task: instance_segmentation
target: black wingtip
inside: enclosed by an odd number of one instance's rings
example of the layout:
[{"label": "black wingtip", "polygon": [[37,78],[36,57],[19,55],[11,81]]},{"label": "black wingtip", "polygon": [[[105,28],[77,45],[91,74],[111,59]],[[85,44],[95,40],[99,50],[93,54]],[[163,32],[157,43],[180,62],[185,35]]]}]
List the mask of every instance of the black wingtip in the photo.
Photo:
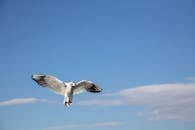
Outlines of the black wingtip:
[{"label": "black wingtip", "polygon": [[31,76],[32,80],[33,80],[38,84],[41,86],[45,87],[46,85],[44,77],[45,79],[45,75],[35,75],[37,74]]},{"label": "black wingtip", "polygon": [[89,90],[89,91],[94,93],[98,93],[102,92],[103,89],[99,87],[94,84]]}]

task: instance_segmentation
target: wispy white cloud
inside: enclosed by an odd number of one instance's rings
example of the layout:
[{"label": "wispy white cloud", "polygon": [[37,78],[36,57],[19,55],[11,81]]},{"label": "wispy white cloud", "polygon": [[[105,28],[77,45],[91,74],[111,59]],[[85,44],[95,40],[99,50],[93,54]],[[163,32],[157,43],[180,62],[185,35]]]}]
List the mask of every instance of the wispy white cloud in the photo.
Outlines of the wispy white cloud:
[{"label": "wispy white cloud", "polygon": [[108,122],[102,122],[91,124],[92,127],[112,127],[124,125],[126,123],[119,121],[112,121]]},{"label": "wispy white cloud", "polygon": [[108,99],[104,98],[106,99],[100,99],[90,100],[80,101],[76,104],[83,106],[95,106],[93,105],[98,106],[119,106],[124,105],[124,102],[120,99]]},{"label": "wispy white cloud", "polygon": [[119,106],[123,105],[138,106],[142,106],[146,109],[142,113],[149,115],[149,119],[155,120],[164,119],[172,119],[190,121],[195,121],[195,83],[181,84],[177,83],[179,84],[161,84],[142,86],[139,87],[126,89],[115,93],[107,94],[107,96],[104,96],[104,99],[95,100],[81,101],[80,100],[79,105],[86,105],[91,106],[89,105],[106,106]]},{"label": "wispy white cloud", "polygon": [[68,125],[58,126],[51,126],[47,128],[42,129],[44,130],[59,130],[72,129],[84,127],[80,124],[66,124]]},{"label": "wispy white cloud", "polygon": [[39,102],[50,103],[57,103],[54,101],[50,101],[46,99],[31,98],[16,98],[12,99],[4,101],[0,101],[0,107],[10,106],[19,105],[26,104],[30,104]]},{"label": "wispy white cloud", "polygon": [[[75,105],[86,106],[111,106],[109,107],[118,106],[140,106],[144,108],[144,110],[140,112],[139,111],[139,115],[146,115],[152,120],[170,119],[190,121],[195,121],[195,83],[188,83],[184,84],[180,83],[174,84],[160,84],[141,86],[133,88],[131,88],[119,91],[114,93],[106,94],[105,95],[100,97],[100,99],[81,101],[77,103],[75,103]],[[59,102],[47,100],[48,99],[28,98],[15,98],[8,100],[4,101],[0,101],[0,107],[19,105],[26,104],[39,103],[37,102],[48,103],[55,103],[59,104]],[[63,127],[80,127],[80,125],[67,125]]]},{"label": "wispy white cloud", "polygon": [[0,106],[10,106],[23,104],[27,104],[34,103],[38,101],[38,99],[34,98],[13,98],[15,99],[5,100],[7,101],[2,101],[0,102]]},{"label": "wispy white cloud", "polygon": [[91,129],[95,127],[116,127],[124,125],[126,123],[119,121],[111,121],[109,122],[99,122],[95,123],[83,124],[68,124],[61,126],[53,126],[43,129],[46,130],[57,130],[72,129],[80,129],[91,128]]}]

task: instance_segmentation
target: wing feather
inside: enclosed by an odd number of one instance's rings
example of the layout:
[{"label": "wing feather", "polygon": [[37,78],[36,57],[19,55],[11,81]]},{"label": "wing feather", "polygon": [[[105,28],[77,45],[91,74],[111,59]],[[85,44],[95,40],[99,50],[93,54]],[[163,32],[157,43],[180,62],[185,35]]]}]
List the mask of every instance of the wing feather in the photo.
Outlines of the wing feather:
[{"label": "wing feather", "polygon": [[74,94],[78,94],[83,92],[87,92],[98,93],[102,91],[102,89],[98,86],[92,82],[90,81],[83,80],[79,82],[75,85],[77,86],[74,86],[73,91]]},{"label": "wing feather", "polygon": [[64,82],[53,76],[49,75],[32,75],[32,79],[41,86],[49,88],[51,90],[56,93],[60,95],[64,95],[65,87],[66,87]]}]

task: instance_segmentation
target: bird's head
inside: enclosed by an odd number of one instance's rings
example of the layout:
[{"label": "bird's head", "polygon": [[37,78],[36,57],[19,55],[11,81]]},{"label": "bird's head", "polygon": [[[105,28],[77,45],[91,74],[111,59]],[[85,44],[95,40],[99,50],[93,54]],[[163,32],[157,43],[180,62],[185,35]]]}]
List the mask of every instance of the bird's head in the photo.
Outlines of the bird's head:
[{"label": "bird's head", "polygon": [[76,86],[76,82],[71,82],[70,85],[72,86]]}]

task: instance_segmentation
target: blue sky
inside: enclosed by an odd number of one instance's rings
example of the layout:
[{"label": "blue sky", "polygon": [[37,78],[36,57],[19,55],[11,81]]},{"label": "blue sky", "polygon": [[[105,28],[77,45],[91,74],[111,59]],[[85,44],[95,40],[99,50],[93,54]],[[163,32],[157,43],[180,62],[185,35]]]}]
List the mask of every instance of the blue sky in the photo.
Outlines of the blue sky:
[{"label": "blue sky", "polygon": [[[83,129],[106,130],[110,129],[115,130],[127,130],[131,129],[136,130],[154,129],[163,130],[191,130],[195,129],[195,68],[195,36],[195,4],[193,0],[140,0],[136,1],[124,0],[78,0],[74,1],[66,0],[35,0],[31,1],[23,0],[0,0],[0,74],[0,130],[76,130]],[[92,94],[88,93],[75,96],[72,106],[69,108],[63,107],[63,97],[56,95],[45,89],[40,87],[31,80],[31,75],[38,73],[51,74],[65,81],[79,81],[83,79],[91,80],[103,88],[102,94]]]}]

